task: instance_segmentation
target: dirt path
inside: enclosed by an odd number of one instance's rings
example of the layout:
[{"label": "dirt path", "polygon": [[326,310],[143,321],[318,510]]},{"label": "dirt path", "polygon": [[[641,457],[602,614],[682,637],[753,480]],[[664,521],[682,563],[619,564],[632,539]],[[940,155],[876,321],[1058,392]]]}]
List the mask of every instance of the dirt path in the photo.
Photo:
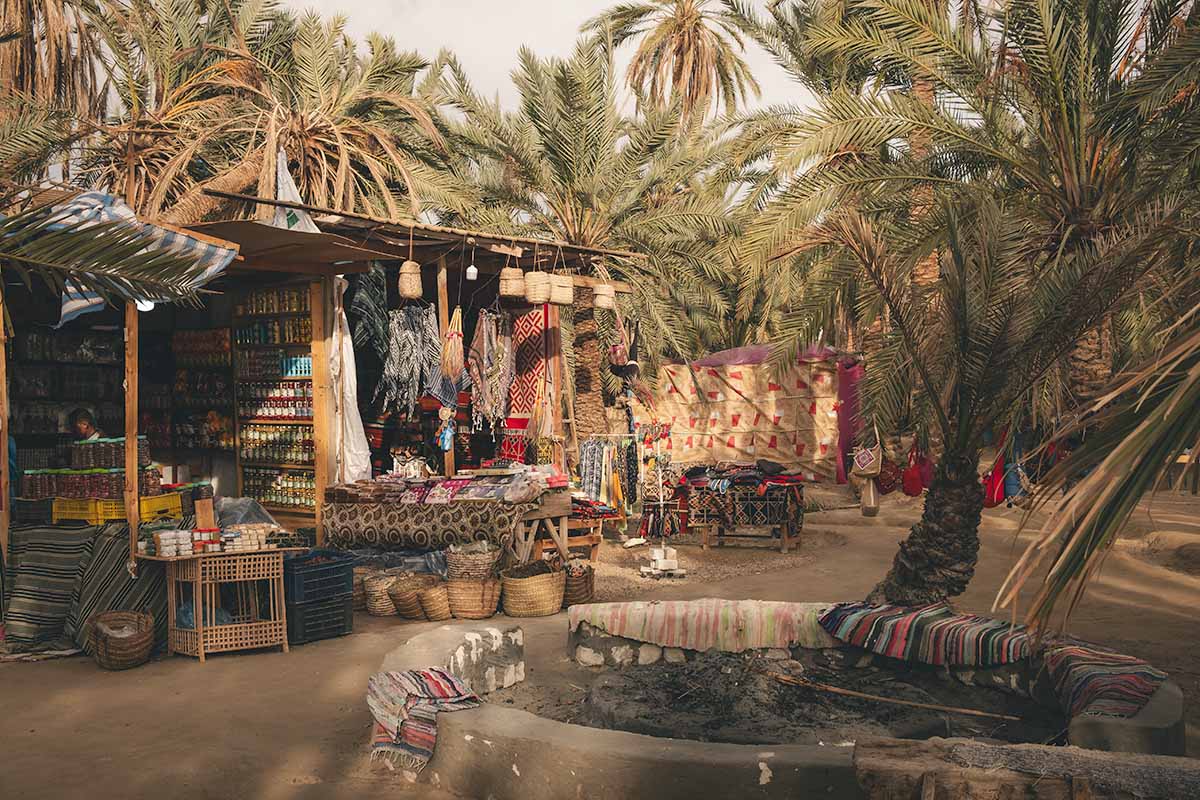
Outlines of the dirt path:
[{"label": "dirt path", "polygon": [[[352,636],[295,648],[290,654],[266,653],[218,657],[203,665],[179,656],[124,673],[105,673],[83,658],[28,664],[0,664],[0,797],[191,798],[445,798],[428,788],[407,789],[366,769],[364,756],[369,717],[363,699],[366,679],[388,651],[425,627],[358,614]],[[1192,703],[1188,716],[1191,753],[1200,745],[1200,659],[1194,653],[1199,634],[1200,578],[1164,565],[1154,536],[1200,533],[1195,521],[1200,504],[1189,498],[1156,503],[1156,519],[1140,516],[1130,530],[1139,538],[1125,542],[1110,556],[1102,579],[1077,612],[1070,629],[1075,634],[1144,657],[1172,674]],[[655,583],[605,572],[600,584],[619,579],[624,597],[718,597],[790,600],[833,600],[862,597],[883,573],[920,506],[910,500],[887,498],[880,516],[867,521],[853,509],[810,514],[801,555],[782,559],[742,549],[717,550],[704,557],[697,548],[685,548],[685,556],[711,564],[711,580],[692,578],[677,584]],[[985,612],[1011,561],[1019,511],[998,509],[986,512],[980,566],[961,608]],[[548,645],[540,650],[561,660],[565,621],[561,616],[527,622],[527,638]],[[605,560],[613,565],[626,558],[606,545]],[[554,663],[534,663],[529,668],[555,671]]]}]

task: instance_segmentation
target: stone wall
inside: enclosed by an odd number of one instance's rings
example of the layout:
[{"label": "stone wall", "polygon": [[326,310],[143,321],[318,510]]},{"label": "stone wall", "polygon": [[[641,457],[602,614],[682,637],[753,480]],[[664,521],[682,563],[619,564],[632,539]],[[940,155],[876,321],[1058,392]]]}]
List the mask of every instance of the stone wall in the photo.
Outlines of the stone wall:
[{"label": "stone wall", "polygon": [[444,626],[414,639],[410,645],[393,651],[386,657],[381,667],[382,671],[418,669],[434,665],[440,666],[463,681],[476,694],[484,695],[490,692],[509,687],[525,680],[524,634],[520,627],[513,626],[503,629],[494,626],[460,627]]}]

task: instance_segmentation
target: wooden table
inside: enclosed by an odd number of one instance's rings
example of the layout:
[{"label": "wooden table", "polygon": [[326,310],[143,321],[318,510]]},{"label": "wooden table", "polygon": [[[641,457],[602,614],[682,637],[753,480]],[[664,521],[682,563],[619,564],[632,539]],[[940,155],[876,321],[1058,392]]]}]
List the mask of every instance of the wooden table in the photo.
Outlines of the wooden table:
[{"label": "wooden table", "polygon": [[[570,528],[571,498],[569,490],[550,490],[543,494],[537,507],[525,513],[515,527],[513,548],[519,562],[524,563],[542,556],[548,550],[557,549],[564,559],[569,559],[569,548],[572,543]],[[592,537],[575,537],[579,539],[587,539],[590,547]],[[545,533],[548,538],[538,539],[539,533]],[[583,542],[575,541],[576,546],[583,546]]]},{"label": "wooden table", "polygon": [[[260,551],[207,553],[169,558],[139,555],[139,560],[159,562],[165,564],[168,596],[168,654],[178,653],[197,657],[202,664],[208,654],[278,646],[288,653],[286,610],[283,580],[283,558],[285,552],[305,548],[282,548]],[[235,608],[229,611],[234,622],[227,624],[217,624],[217,609],[222,607],[221,586],[231,583]],[[183,589],[185,584],[190,586],[194,628],[180,628],[177,623],[178,608],[185,600]],[[260,586],[265,586],[265,597],[260,591]]]},{"label": "wooden table", "polygon": [[[787,553],[793,543],[799,544],[803,525],[804,509],[803,484],[771,485],[761,496],[755,487],[731,487],[725,494],[706,489],[691,489],[688,498],[688,529],[701,529],[702,550],[708,550],[715,534],[717,546],[723,546],[727,539],[765,539],[778,537],[781,553]],[[746,531],[754,528],[770,530],[767,534],[750,533]]]}]

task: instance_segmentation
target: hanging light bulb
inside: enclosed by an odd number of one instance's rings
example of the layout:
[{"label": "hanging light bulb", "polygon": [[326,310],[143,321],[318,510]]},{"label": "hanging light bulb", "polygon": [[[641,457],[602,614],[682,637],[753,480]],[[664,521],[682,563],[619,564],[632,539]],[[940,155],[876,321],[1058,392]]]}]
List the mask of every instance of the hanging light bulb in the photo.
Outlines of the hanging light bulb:
[{"label": "hanging light bulb", "polygon": [[471,262],[466,271],[466,279],[469,281],[475,281],[478,277],[478,270],[474,262],[474,253],[475,255],[474,247],[472,247],[471,258]]},{"label": "hanging light bulb", "polygon": [[140,312],[147,312],[151,311],[155,308],[155,304],[153,301],[142,299],[137,299],[135,302],[136,309]]}]

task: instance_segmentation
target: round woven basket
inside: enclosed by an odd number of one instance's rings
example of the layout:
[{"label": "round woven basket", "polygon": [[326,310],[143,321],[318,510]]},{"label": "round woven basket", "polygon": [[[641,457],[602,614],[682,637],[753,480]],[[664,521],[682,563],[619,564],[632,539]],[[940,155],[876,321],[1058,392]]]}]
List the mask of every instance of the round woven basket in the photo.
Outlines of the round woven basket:
[{"label": "round woven basket", "polygon": [[418,596],[421,607],[427,619],[434,621],[442,621],[450,619],[452,615],[448,594],[448,589],[444,583],[439,584],[421,590]]},{"label": "round woven basket", "polygon": [[446,554],[447,574],[450,579],[479,580],[495,576],[502,553],[500,547],[484,553],[464,553],[447,550]]},{"label": "round woven basket", "polygon": [[423,290],[420,265],[416,262],[410,260],[403,263],[400,268],[398,284],[398,290],[401,297],[405,299],[420,299],[423,295]]},{"label": "round woven basket", "polygon": [[503,591],[503,607],[506,614],[512,617],[530,617],[547,616],[557,613],[562,605],[566,576],[564,571],[560,570],[555,572],[526,578],[514,578],[502,573]]},{"label": "round woven basket", "polygon": [[502,590],[501,581],[495,577],[482,580],[449,580],[446,585],[450,609],[455,618],[464,619],[483,619],[492,617],[496,613]]},{"label": "round woven basket", "polygon": [[[87,644],[97,665],[108,670],[122,670],[140,666],[148,661],[154,642],[154,620],[151,614],[126,611],[108,611],[95,614],[89,619]],[[103,632],[101,625],[111,628],[129,628],[134,632],[122,637]]]},{"label": "round woven basket", "polygon": [[549,302],[551,293],[550,276],[547,272],[532,271],[524,274],[525,296],[528,303],[539,304]]},{"label": "round woven basket", "polygon": [[408,574],[397,578],[389,589],[389,595],[400,617],[411,620],[425,620],[426,616],[419,601],[419,592],[441,581],[437,576],[425,574]]},{"label": "round woven basket", "polygon": [[556,274],[550,275],[550,302],[557,305],[571,305],[574,301],[574,288],[573,279],[570,275]]},{"label": "round woven basket", "polygon": [[366,608],[369,614],[376,616],[392,616],[396,614],[397,610],[388,592],[389,588],[398,578],[394,575],[380,574],[364,578],[364,587],[366,595]]},{"label": "round woven basket", "polygon": [[505,267],[500,271],[499,282],[499,293],[501,297],[514,298],[524,298],[526,293],[524,274],[519,267]]},{"label": "round woven basket", "polygon": [[613,309],[615,305],[615,288],[610,284],[598,284],[592,287],[593,293],[593,307],[603,309]]},{"label": "round woven basket", "polygon": [[379,573],[378,569],[370,567],[353,567],[353,574],[352,605],[355,610],[366,610],[366,593],[364,582],[366,578]]},{"label": "round woven basket", "polygon": [[562,606],[564,608],[574,605],[591,603],[594,596],[595,572],[593,568],[589,566],[582,575],[576,576],[567,573]]}]

